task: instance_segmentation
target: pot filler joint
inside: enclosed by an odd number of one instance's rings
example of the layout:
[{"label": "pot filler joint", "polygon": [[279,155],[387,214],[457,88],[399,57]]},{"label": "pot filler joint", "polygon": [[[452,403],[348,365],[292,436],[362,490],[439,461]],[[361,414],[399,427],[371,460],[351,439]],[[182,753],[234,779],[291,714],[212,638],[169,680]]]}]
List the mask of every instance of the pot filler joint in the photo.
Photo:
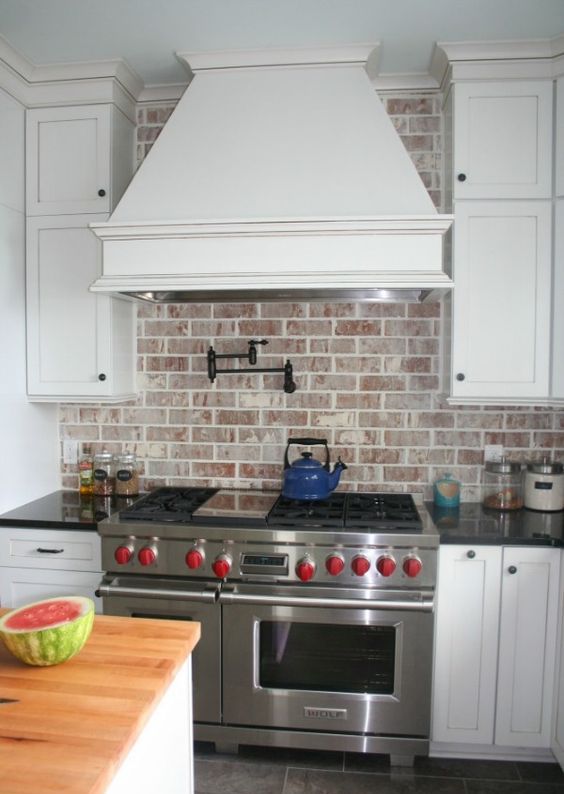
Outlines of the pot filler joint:
[{"label": "pot filler joint", "polygon": [[[265,368],[256,367],[257,357],[257,345],[268,345],[266,338],[261,340],[250,340],[248,343],[248,351],[244,353],[227,353],[221,354],[216,352],[212,346],[209,347],[207,354],[208,372],[208,376],[211,382],[214,382],[218,374],[237,374],[242,372],[265,373],[284,373],[283,391],[287,393],[293,393],[296,389],[296,385],[293,379],[293,367],[289,359],[287,360],[283,367]],[[218,368],[216,363],[218,359],[246,359],[252,367],[226,368]]]}]

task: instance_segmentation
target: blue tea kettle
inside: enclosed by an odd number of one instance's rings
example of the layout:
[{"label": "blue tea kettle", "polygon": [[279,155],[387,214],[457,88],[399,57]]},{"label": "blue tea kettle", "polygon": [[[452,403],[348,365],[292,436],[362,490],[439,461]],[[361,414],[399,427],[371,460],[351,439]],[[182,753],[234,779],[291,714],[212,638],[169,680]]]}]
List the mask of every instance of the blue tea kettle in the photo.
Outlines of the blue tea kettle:
[{"label": "blue tea kettle", "polygon": [[[341,472],[348,467],[339,459],[330,473],[330,463],[329,452],[326,439],[306,438],[288,439],[284,461],[284,478],[282,494],[287,498],[306,501],[326,499],[339,483]],[[312,453],[308,451],[301,453],[301,457],[296,460],[290,465],[288,457],[288,452],[291,445],[311,446],[318,445],[325,445],[326,459],[324,464],[313,458]]]}]

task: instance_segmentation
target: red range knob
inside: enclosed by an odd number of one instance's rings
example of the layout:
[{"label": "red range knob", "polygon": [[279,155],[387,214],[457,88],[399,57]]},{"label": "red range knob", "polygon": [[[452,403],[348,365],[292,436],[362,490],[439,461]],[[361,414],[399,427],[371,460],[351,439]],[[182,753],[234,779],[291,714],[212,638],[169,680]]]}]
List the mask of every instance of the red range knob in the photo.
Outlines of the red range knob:
[{"label": "red range knob", "polygon": [[363,576],[369,571],[370,567],[370,561],[366,557],[361,555],[356,555],[351,562],[351,568],[355,575],[359,576]]},{"label": "red range knob", "polygon": [[315,571],[315,564],[311,560],[307,559],[301,559],[296,566],[296,573],[299,579],[304,582],[311,580],[313,578]]},{"label": "red range knob", "polygon": [[405,574],[409,577],[413,578],[419,575],[422,569],[422,563],[420,559],[416,557],[406,557],[403,561],[403,570]]},{"label": "red range knob", "polygon": [[216,557],[212,564],[212,569],[217,578],[221,579],[225,579],[228,575],[231,569],[231,558],[227,555],[220,555]]},{"label": "red range knob", "polygon": [[378,560],[376,564],[377,570],[382,576],[387,577],[391,576],[394,572],[396,568],[396,562],[393,557],[387,556],[381,556]]},{"label": "red range knob", "polygon": [[381,576],[391,576],[396,569],[396,562],[393,557],[389,557],[380,557],[376,565],[377,571],[383,575]]},{"label": "red range knob", "polygon": [[131,547],[122,545],[117,548],[114,553],[114,558],[117,563],[121,565],[127,564],[131,560],[133,556],[133,550]]},{"label": "red range knob", "polygon": [[345,566],[344,559],[340,555],[336,554],[331,554],[326,558],[325,565],[326,569],[331,576],[336,576],[340,574],[343,570]]},{"label": "red range knob", "polygon": [[191,569],[196,569],[201,567],[204,561],[204,554],[199,550],[195,548],[189,550],[185,558],[186,565]]},{"label": "red range knob", "polygon": [[147,546],[140,549],[138,553],[138,560],[142,566],[148,566],[152,564],[156,561],[157,557],[156,550],[152,547]]}]

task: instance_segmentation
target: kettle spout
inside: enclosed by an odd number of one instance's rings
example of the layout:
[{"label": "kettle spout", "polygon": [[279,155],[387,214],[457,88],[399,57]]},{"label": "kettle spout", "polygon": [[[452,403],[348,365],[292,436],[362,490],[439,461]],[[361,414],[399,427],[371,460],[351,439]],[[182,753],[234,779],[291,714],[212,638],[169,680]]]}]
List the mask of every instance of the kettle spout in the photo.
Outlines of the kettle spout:
[{"label": "kettle spout", "polygon": [[336,488],[339,482],[341,474],[347,468],[346,464],[342,462],[340,457],[336,461],[334,468],[332,472],[328,474],[328,480],[330,489],[333,490]]}]

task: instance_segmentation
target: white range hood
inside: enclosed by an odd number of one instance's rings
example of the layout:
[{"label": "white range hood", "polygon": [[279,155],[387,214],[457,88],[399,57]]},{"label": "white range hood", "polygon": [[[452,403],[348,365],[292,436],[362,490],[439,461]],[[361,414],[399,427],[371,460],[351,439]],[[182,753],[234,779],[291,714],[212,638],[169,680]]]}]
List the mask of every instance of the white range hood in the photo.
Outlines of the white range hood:
[{"label": "white range hood", "polygon": [[420,299],[432,290],[453,286],[442,267],[443,239],[453,217],[438,214],[371,83],[369,73],[376,49],[357,46],[344,50],[185,54],[194,77],[108,222],[90,225],[103,244],[103,275],[90,287],[94,291],[124,293],[148,300],[270,300],[345,297],[360,299],[389,299],[399,288],[404,299]]}]

